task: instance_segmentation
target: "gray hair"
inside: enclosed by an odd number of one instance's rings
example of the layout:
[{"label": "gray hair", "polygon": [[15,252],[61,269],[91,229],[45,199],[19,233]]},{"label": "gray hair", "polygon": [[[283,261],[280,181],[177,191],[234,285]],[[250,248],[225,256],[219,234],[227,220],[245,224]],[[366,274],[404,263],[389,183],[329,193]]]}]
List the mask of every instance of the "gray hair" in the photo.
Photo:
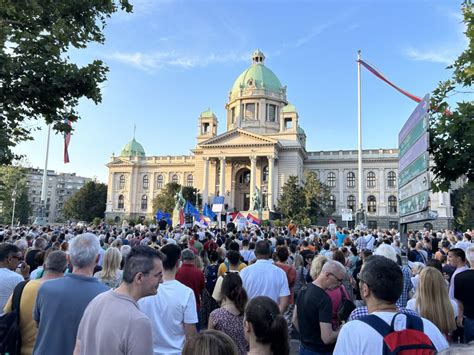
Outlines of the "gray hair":
[{"label": "gray hair", "polygon": [[384,243],[377,247],[377,248],[374,253],[374,255],[380,255],[385,257],[397,263],[397,255],[395,249],[390,245]]},{"label": "gray hair", "polygon": [[15,245],[23,252],[25,252],[28,248],[28,243],[25,238],[24,240],[22,237],[22,239],[18,239],[18,240],[14,242],[14,246]]},{"label": "gray hair", "polygon": [[321,271],[324,272],[338,273],[339,272],[345,274],[346,272],[346,268],[340,262],[332,260],[328,260],[323,266]]},{"label": "gray hair", "polygon": [[98,238],[94,234],[90,233],[85,233],[80,235],[79,235],[71,240],[69,248],[69,253],[72,265],[78,268],[86,267],[95,264],[97,256],[99,252],[100,246]]},{"label": "gray hair", "polygon": [[43,250],[45,249],[47,245],[47,241],[46,239],[42,237],[38,237],[37,240],[36,238],[33,244],[33,247]]},{"label": "gray hair", "polygon": [[67,256],[65,252],[58,250],[49,253],[44,263],[44,269],[45,271],[49,271],[57,273],[64,273],[67,267]]},{"label": "gray hair", "polygon": [[466,249],[466,258],[469,262],[471,266],[472,267],[473,267],[474,261],[474,244]]},{"label": "gray hair", "polygon": [[123,260],[124,259],[130,254],[131,250],[132,249],[130,245],[123,245],[120,247],[120,251],[122,255]]}]

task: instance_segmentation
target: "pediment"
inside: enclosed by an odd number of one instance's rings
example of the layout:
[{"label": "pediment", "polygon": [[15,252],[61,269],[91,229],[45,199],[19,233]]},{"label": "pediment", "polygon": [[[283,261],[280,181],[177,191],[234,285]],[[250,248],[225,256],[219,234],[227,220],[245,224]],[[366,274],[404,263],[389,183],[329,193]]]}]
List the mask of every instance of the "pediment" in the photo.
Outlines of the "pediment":
[{"label": "pediment", "polygon": [[118,166],[133,166],[134,164],[133,162],[127,159],[123,159],[120,157],[115,157],[113,161],[112,161],[105,165],[109,167]]},{"label": "pediment", "polygon": [[240,129],[235,129],[212,138],[205,141],[198,145],[201,147],[232,146],[252,146],[259,145],[257,146],[268,145],[274,145],[279,144],[277,140],[263,136]]}]

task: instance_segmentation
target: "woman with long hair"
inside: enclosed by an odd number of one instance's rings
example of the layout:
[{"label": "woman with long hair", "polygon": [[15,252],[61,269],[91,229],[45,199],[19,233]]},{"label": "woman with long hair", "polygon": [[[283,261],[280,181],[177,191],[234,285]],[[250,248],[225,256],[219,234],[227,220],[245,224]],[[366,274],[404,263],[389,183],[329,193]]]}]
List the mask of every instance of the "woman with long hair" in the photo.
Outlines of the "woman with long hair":
[{"label": "woman with long hair", "polygon": [[436,325],[441,332],[448,338],[450,333],[456,329],[455,317],[457,314],[457,305],[455,301],[450,300],[445,280],[440,271],[432,267],[425,267],[420,273],[417,290],[414,298],[408,301],[407,308],[417,311],[419,315],[429,320]]},{"label": "woman with long hair", "polygon": [[278,304],[268,297],[264,296],[254,297],[248,304],[245,311],[244,324],[245,335],[249,343],[249,355],[255,354],[262,355],[289,355],[289,350],[288,331],[286,319],[280,314]]},{"label": "woman with long hair", "polygon": [[122,254],[118,249],[114,247],[109,247],[105,253],[102,270],[94,274],[94,277],[98,278],[99,281],[113,289],[118,287],[122,281],[122,277],[123,273],[120,269],[122,258]]},{"label": "woman with long hair", "polygon": [[244,334],[243,322],[245,307],[247,303],[247,293],[243,287],[242,280],[238,273],[227,273],[223,279],[221,291],[222,299],[221,308],[215,310],[210,313],[208,329],[215,329],[223,332],[229,335],[235,342],[238,348],[240,355],[246,354],[248,344]]}]

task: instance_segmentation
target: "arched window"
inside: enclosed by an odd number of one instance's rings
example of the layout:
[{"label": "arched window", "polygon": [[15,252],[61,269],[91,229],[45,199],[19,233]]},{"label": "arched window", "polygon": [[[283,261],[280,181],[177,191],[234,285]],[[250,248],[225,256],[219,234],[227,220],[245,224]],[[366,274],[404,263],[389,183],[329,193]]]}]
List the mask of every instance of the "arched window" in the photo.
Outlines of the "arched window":
[{"label": "arched window", "polygon": [[118,200],[117,208],[119,209],[123,209],[124,207],[124,197],[123,195],[119,195]]},{"label": "arched window", "polygon": [[330,195],[329,198],[329,202],[328,206],[330,211],[333,212],[336,210],[336,199],[334,195]]},{"label": "arched window", "polygon": [[388,201],[389,213],[397,213],[397,197],[392,195],[388,197]]},{"label": "arched window", "polygon": [[376,200],[375,196],[371,195],[370,195],[367,200],[368,204],[368,212],[371,213],[375,213],[376,211]]},{"label": "arched window", "polygon": [[336,176],[334,172],[329,172],[327,176],[327,185],[330,187],[335,187],[336,185]]},{"label": "arched window", "polygon": [[269,173],[268,166],[265,166],[263,169],[262,174],[262,178],[263,182],[268,182],[268,175]]},{"label": "arched window", "polygon": [[148,189],[149,185],[149,180],[148,175],[144,175],[143,178],[143,189]]},{"label": "arched window", "polygon": [[122,189],[125,187],[125,176],[123,175],[121,175],[119,179],[119,188]]},{"label": "arched window", "polygon": [[347,187],[350,188],[354,188],[355,186],[355,174],[353,172],[349,172],[348,174],[347,172]]},{"label": "arched window", "polygon": [[143,195],[141,199],[141,208],[142,210],[146,210],[147,209],[147,205],[149,204],[147,204],[148,198],[147,200],[147,195]]},{"label": "arched window", "polygon": [[163,186],[164,180],[163,175],[158,175],[157,180],[157,188],[162,188]]},{"label": "arched window", "polygon": [[178,175],[176,174],[175,173],[172,177],[171,181],[173,182],[171,183],[178,183]]},{"label": "arched window", "polygon": [[396,173],[393,171],[389,171],[387,177],[387,185],[389,188],[393,188],[396,187]]},{"label": "arched window", "polygon": [[367,173],[367,187],[370,188],[375,188],[376,180],[375,173],[371,171]]},{"label": "arched window", "polygon": [[356,204],[356,200],[355,196],[351,195],[350,194],[347,198],[347,208],[353,210],[351,211],[355,211]]},{"label": "arched window", "polygon": [[191,174],[190,173],[187,177],[187,179],[186,186],[191,187],[193,187],[193,175]]},{"label": "arched window", "polygon": [[239,177],[239,183],[244,184],[249,184],[250,182],[250,172],[251,171],[247,170],[241,173]]}]

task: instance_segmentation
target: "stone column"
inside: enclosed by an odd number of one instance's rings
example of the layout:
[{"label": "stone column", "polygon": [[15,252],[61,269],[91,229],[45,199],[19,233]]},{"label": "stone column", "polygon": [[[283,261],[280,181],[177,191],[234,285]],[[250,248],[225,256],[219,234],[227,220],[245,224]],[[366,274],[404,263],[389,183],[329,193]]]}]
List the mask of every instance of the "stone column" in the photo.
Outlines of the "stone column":
[{"label": "stone column", "polygon": [[385,178],[384,169],[382,168],[383,169],[379,169],[379,175],[378,186],[376,181],[376,187],[378,187],[379,191],[379,198],[377,211],[377,215],[382,216],[386,215],[388,211],[387,210],[387,202],[385,194],[386,183]]},{"label": "stone column", "polygon": [[256,179],[256,163],[257,157],[255,156],[250,156],[251,166],[251,170],[250,175],[251,173],[250,180],[250,205],[249,209],[251,210],[253,208],[254,202],[254,198]]},{"label": "stone column", "polygon": [[219,191],[219,195],[225,197],[225,168],[226,166],[225,157],[221,157],[219,158],[220,164]]},{"label": "stone column", "polygon": [[204,157],[203,159],[204,163],[203,181],[202,190],[202,196],[203,202],[201,203],[208,203],[208,190],[209,170],[209,159],[208,157]]},{"label": "stone column", "polygon": [[274,177],[274,157],[272,156],[268,156],[268,190],[267,194],[268,202],[267,200],[268,208],[269,210],[273,210],[273,203],[274,185],[273,181]]},{"label": "stone column", "polygon": [[338,197],[338,203],[336,204],[336,214],[338,214],[337,212],[341,212],[339,211],[338,211],[338,207],[345,208],[344,199],[344,190],[345,186],[344,181],[344,170],[342,169],[338,169],[338,174],[339,178],[338,185],[339,192]]}]

